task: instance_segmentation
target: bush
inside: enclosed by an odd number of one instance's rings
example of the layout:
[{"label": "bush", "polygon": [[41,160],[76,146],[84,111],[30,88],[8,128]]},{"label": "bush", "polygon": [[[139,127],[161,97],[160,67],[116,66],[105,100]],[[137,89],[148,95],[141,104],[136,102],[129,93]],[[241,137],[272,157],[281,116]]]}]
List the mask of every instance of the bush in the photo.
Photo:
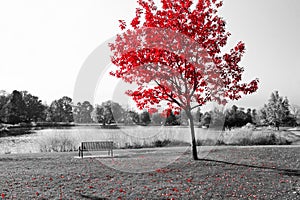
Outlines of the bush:
[{"label": "bush", "polygon": [[108,124],[110,125],[107,124],[105,125],[100,125],[100,128],[105,129],[120,129],[120,127],[116,124]]},{"label": "bush", "polygon": [[129,143],[125,143],[125,149],[140,149],[144,147],[140,144],[136,142],[135,141],[132,145]]},{"label": "bush", "polygon": [[62,135],[56,135],[56,136],[45,138],[44,140],[40,141],[39,142],[40,151],[43,152],[64,152],[77,151],[78,149],[78,145],[76,141],[72,138],[70,136]]},{"label": "bush", "polygon": [[163,147],[168,146],[171,142],[171,140],[167,139],[163,139],[165,140],[157,140],[153,142],[153,146],[156,147]]},{"label": "bush", "polygon": [[210,139],[204,139],[200,140],[202,139],[197,139],[196,144],[198,146],[208,146],[221,145],[225,145],[225,142],[224,141],[220,139],[216,140]]},{"label": "bush", "polygon": [[226,131],[221,134],[219,139],[216,140],[212,139],[197,139],[196,144],[198,146],[202,146],[223,145],[239,145],[243,146],[256,145],[290,145],[292,142],[281,136],[280,137],[281,133],[279,133],[271,131],[255,131],[245,128],[236,128],[238,129],[233,129],[230,131]]},{"label": "bush", "polygon": [[284,138],[278,136],[277,137],[275,133],[271,133],[271,134],[256,136],[258,137],[253,137],[243,138],[237,143],[234,144],[237,145],[242,145],[246,146],[251,145],[289,145],[292,143]]},{"label": "bush", "polygon": [[225,145],[227,144],[223,141],[224,140],[218,139],[216,143],[216,145]]},{"label": "bush", "polygon": [[188,142],[186,142],[178,140],[172,140],[170,144],[168,144],[168,146],[172,146],[173,147],[178,146],[176,147],[181,146],[190,146],[192,145]]},{"label": "bush", "polygon": [[133,142],[133,144],[127,143],[126,142],[124,147],[121,147],[121,149],[134,149],[147,148],[164,147],[169,146],[167,147],[184,146],[190,146],[190,143],[182,141],[176,140],[172,140],[168,139],[160,140],[159,139],[150,143],[146,143],[145,140],[142,144],[137,142]]}]

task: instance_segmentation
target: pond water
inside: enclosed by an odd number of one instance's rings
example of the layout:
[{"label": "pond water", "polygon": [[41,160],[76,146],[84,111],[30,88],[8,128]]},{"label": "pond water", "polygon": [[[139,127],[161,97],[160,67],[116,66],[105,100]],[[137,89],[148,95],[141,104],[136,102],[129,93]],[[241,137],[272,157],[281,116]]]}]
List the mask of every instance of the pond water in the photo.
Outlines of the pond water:
[{"label": "pond water", "polygon": [[[41,147],[49,145],[56,141],[59,141],[67,138],[73,142],[74,146],[78,147],[82,141],[105,140],[113,140],[117,147],[122,147],[129,143],[129,145],[136,144],[150,144],[156,140],[162,140],[166,139],[190,142],[191,139],[189,127],[149,127],[142,126],[126,127],[121,127],[121,129],[102,129],[96,126],[75,126],[77,127],[63,128],[56,128],[35,130],[30,134],[16,136],[4,137],[0,137],[0,154],[23,153],[34,153],[41,152]],[[215,138],[219,135],[200,128],[195,128],[196,136],[198,138]]]}]

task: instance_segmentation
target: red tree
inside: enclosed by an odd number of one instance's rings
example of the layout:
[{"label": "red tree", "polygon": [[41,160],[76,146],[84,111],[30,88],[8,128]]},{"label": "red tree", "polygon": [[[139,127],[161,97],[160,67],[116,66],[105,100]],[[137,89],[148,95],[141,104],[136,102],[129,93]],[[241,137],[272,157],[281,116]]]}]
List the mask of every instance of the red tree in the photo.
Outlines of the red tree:
[{"label": "red tree", "polygon": [[125,22],[120,19],[120,27],[124,32],[118,35],[114,43],[109,45],[113,54],[111,58],[112,62],[118,67],[116,71],[111,72],[111,75],[130,83],[135,83],[139,86],[136,90],[127,92],[128,95],[132,97],[140,109],[149,108],[163,101],[167,101],[168,105],[167,109],[175,110],[175,114],[184,109],[189,119],[192,139],[192,155],[194,160],[198,159],[192,112],[194,108],[201,106],[210,101],[215,101],[221,104],[226,104],[228,100],[235,100],[241,98],[241,93],[248,94],[255,92],[257,89],[258,79],[254,80],[249,83],[240,83],[243,70],[241,66],[238,65],[245,50],[245,44],[240,42],[228,53],[223,53],[221,48],[225,46],[230,33],[225,31],[225,21],[217,15],[217,9],[222,5],[222,1],[210,0],[198,0],[195,6],[191,0],[161,0],[163,6],[159,9],[152,0],[138,0],[139,8],[136,9],[136,16],[131,22],[131,28],[127,28]]}]

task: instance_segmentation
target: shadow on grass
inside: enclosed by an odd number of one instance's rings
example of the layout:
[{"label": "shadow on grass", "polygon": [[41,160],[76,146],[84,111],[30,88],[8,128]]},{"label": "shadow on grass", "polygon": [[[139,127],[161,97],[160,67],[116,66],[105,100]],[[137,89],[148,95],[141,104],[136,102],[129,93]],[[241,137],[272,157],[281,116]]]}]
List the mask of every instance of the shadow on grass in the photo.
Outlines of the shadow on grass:
[{"label": "shadow on grass", "polygon": [[73,157],[76,159],[90,159],[97,158],[95,159],[99,158],[104,159],[109,159],[124,158],[130,158],[133,156],[125,155],[116,155],[112,156],[102,155],[93,155],[87,154],[89,155],[85,155],[82,157],[77,156],[79,155]]},{"label": "shadow on grass", "polygon": [[92,196],[90,195],[80,194],[81,197],[86,199],[95,200],[109,200],[107,198]]},{"label": "shadow on grass", "polygon": [[245,164],[241,164],[225,161],[216,160],[210,159],[199,159],[196,161],[206,161],[219,163],[231,165],[235,166],[239,166],[252,168],[261,169],[267,169],[275,171],[281,173],[285,175],[292,176],[296,176],[300,177],[300,170],[290,169],[284,169],[273,167],[261,166]]}]

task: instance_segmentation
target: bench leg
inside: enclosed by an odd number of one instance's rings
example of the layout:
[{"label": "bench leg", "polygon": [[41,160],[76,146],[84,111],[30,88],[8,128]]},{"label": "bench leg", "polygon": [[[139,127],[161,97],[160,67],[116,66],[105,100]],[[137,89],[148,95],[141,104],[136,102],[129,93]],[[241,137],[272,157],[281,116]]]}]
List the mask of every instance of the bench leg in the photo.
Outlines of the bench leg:
[{"label": "bench leg", "polygon": [[82,151],[81,147],[79,147],[79,157],[83,158],[83,149]]}]

